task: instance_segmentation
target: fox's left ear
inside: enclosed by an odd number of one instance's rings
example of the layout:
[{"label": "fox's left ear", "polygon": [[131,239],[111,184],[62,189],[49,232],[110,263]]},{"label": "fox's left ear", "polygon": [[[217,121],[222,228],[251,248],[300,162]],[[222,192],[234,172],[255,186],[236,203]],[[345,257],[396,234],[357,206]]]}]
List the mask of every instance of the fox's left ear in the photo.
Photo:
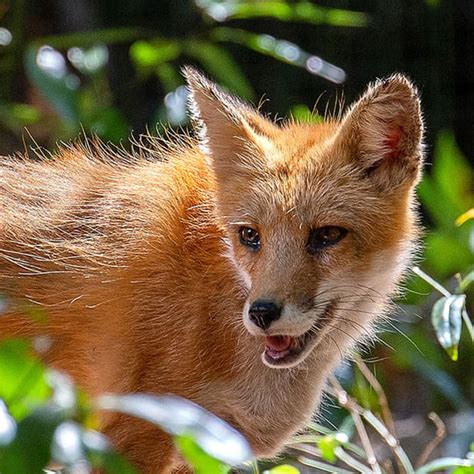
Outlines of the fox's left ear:
[{"label": "fox's left ear", "polygon": [[225,92],[218,86],[192,67],[184,67],[183,73],[187,81],[190,94],[189,100],[192,117],[196,125],[200,136],[201,146],[211,159],[213,168],[220,183],[237,174],[244,174],[253,168],[264,169],[262,148],[271,147],[271,140],[279,131],[278,127],[265,118],[249,105]]},{"label": "fox's left ear", "polygon": [[366,92],[351,108],[343,119],[336,141],[338,145],[344,148],[343,154],[357,166],[365,176],[370,177],[378,188],[383,190],[394,189],[400,185],[413,184],[418,180],[423,159],[423,124],[418,93],[414,85],[404,75],[396,74],[385,80],[381,80],[370,86]]}]

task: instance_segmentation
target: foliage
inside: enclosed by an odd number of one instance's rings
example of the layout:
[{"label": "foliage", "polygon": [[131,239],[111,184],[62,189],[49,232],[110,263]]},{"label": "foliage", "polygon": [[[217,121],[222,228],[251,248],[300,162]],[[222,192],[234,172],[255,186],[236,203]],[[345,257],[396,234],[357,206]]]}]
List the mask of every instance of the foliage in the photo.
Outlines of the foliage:
[{"label": "foliage", "polygon": [[[219,26],[237,19],[244,21],[260,18],[269,18],[279,22],[297,22],[335,27],[363,27],[368,23],[365,13],[321,6],[305,0],[290,2],[281,0],[260,2],[231,0],[195,0],[195,5],[200,13],[201,23],[198,29],[182,37],[166,37],[141,28],[111,28],[88,32],[71,33],[34,39],[25,47],[24,66],[31,83],[55,111],[59,120],[54,120],[55,130],[50,139],[74,137],[83,130],[117,143],[129,133],[129,125],[124,116],[115,105],[106,71],[111,46],[124,43],[129,45],[129,54],[136,71],[137,80],[143,83],[151,78],[156,79],[167,96],[155,112],[153,127],[157,121],[180,125],[186,122],[185,101],[180,99],[180,88],[184,85],[179,70],[182,65],[191,61],[196,63],[222,85],[247,100],[255,100],[255,93],[248,79],[226,45],[234,44],[291,65],[299,67],[336,83],[343,83],[346,75],[343,70],[318,56],[307,52],[292,42],[231,26]],[[23,133],[23,127],[44,123],[45,111],[30,104],[0,103],[0,124],[19,134]]]},{"label": "foliage", "polygon": [[238,464],[252,456],[247,443],[240,434],[224,422],[197,405],[177,397],[160,397],[142,394],[121,396],[105,395],[96,400],[91,400],[77,390],[72,381],[64,374],[50,370],[40,362],[28,343],[23,340],[8,340],[0,343],[0,377],[2,381],[0,397],[0,473],[5,474],[29,474],[39,472],[51,462],[72,470],[81,466],[85,469],[101,468],[106,472],[117,474],[131,474],[137,472],[128,462],[115,452],[106,437],[95,430],[97,412],[101,410],[112,410],[138,417],[153,423],[174,436],[178,447],[185,458],[195,466],[197,473],[221,474],[229,471],[229,466]]}]

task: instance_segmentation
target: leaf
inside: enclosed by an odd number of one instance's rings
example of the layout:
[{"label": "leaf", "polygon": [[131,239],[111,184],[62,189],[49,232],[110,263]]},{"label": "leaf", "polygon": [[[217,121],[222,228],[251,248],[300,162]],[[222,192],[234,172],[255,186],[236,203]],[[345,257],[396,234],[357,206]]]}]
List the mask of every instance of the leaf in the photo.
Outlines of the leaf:
[{"label": "leaf", "polygon": [[185,53],[199,61],[208,73],[222,85],[240,96],[248,100],[252,100],[255,96],[252,87],[243,73],[239,65],[227,51],[222,47],[211,42],[205,41],[193,40],[185,43]]},{"label": "leaf", "polygon": [[474,474],[474,467],[458,467],[451,471],[451,474]]},{"label": "leaf", "polygon": [[2,400],[0,400],[0,447],[6,446],[12,442],[16,435],[17,427],[14,419],[9,414],[6,406]]},{"label": "leaf", "polygon": [[304,104],[297,104],[292,107],[290,111],[290,115],[296,120],[300,122],[307,123],[314,123],[318,124],[323,122],[323,118],[316,113],[311,112],[311,110]]},{"label": "leaf", "polygon": [[444,279],[473,263],[474,263],[474,256],[469,248],[467,238],[465,240],[459,233],[462,229],[452,233],[443,232],[439,228],[438,231],[428,235],[425,242],[425,258],[429,264],[427,266],[433,274],[437,275],[438,279]]},{"label": "leaf", "polygon": [[155,67],[159,65],[173,60],[177,58],[181,51],[181,46],[179,42],[175,40],[157,39],[152,42],[141,40],[132,44],[130,48],[130,57],[138,67],[147,68]]},{"label": "leaf", "polygon": [[281,21],[294,22],[298,21],[316,25],[327,24],[334,26],[357,27],[367,26],[367,14],[360,12],[331,8],[316,5],[308,1],[292,2],[267,0],[263,2],[222,2],[224,3],[210,2],[204,11],[216,21],[226,21],[232,19],[247,19],[264,17],[276,19]]},{"label": "leaf", "polygon": [[64,411],[58,409],[53,406],[45,406],[40,408],[22,420],[18,425],[17,433],[15,439],[7,446],[0,449],[0,472],[3,474],[25,474],[40,473],[43,468],[48,464],[51,458],[50,451],[50,447],[53,436],[56,429],[64,420]]},{"label": "leaf", "polygon": [[341,443],[338,441],[334,435],[327,435],[317,441],[317,445],[321,452],[321,455],[323,459],[329,462],[334,463],[338,460],[335,453],[335,449],[340,446]]},{"label": "leaf", "polygon": [[11,103],[7,104],[3,103],[0,106],[0,122],[10,129],[15,130],[37,123],[41,118],[41,114],[37,108],[28,104],[18,103]]},{"label": "leaf", "polygon": [[458,359],[458,346],[461,334],[462,314],[465,304],[466,295],[452,295],[448,297],[441,297],[434,305],[432,311],[432,323],[441,346],[445,349],[452,360],[455,361]]},{"label": "leaf", "polygon": [[297,45],[288,41],[277,39],[269,35],[256,34],[241,29],[224,27],[212,29],[211,36],[215,41],[229,42],[242,45],[261,54],[271,57],[288,64],[306,69],[310,73],[317,75],[336,83],[342,83],[346,80],[346,75],[345,71],[317,56],[311,54],[303,50]]},{"label": "leaf", "polygon": [[274,467],[269,470],[264,472],[264,474],[300,474],[300,470],[292,465],[284,464],[279,466]]},{"label": "leaf", "polygon": [[449,201],[453,208],[451,212],[456,212],[456,216],[461,213],[456,211],[466,209],[466,205],[470,202],[469,197],[472,193],[472,186],[473,172],[468,162],[460,150],[456,142],[453,131],[442,131],[438,135],[434,152],[435,155],[432,176],[438,188]]},{"label": "leaf", "polygon": [[51,447],[52,459],[60,464],[69,468],[73,468],[78,465],[84,463],[85,459],[85,452],[82,441],[82,427],[78,423],[70,421],[65,421],[56,428],[53,435]]},{"label": "leaf", "polygon": [[14,339],[0,342],[0,398],[4,400],[10,412],[16,420],[20,420],[28,414],[37,406],[48,399],[51,393],[51,388],[47,382],[45,370],[43,366],[33,355],[27,341]]},{"label": "leaf", "polygon": [[236,430],[219,418],[193,402],[176,396],[157,396],[141,394],[118,396],[106,395],[99,398],[97,402],[99,408],[116,411],[140,418],[156,425],[173,436],[191,436],[200,447],[211,456],[232,466],[252,458],[252,454],[249,445],[243,436]]},{"label": "leaf", "polygon": [[[419,468],[415,471],[415,474],[424,474],[432,472],[446,472],[449,468],[456,467],[461,467],[466,469],[470,469],[474,468],[474,460],[467,459],[463,459],[452,457],[447,457],[445,458],[439,458],[432,461]],[[470,473],[470,471],[460,471],[466,473]]]},{"label": "leaf", "polygon": [[461,215],[456,219],[455,224],[458,226],[460,226],[469,220],[474,219],[474,208],[470,209]]},{"label": "leaf", "polygon": [[226,474],[230,468],[222,462],[206,453],[190,435],[182,435],[175,437],[175,442],[184,458],[193,466],[193,471],[197,474]]},{"label": "leaf", "polygon": [[471,341],[474,342],[474,328],[473,323],[472,323],[466,310],[467,309],[463,309],[462,312],[462,317],[468,331],[471,338]]},{"label": "leaf", "polygon": [[466,159],[458,148],[452,132],[443,130],[438,136],[434,153],[434,163],[431,176],[425,176],[418,189],[418,193],[424,206],[435,220],[438,226],[446,230],[452,230],[454,220],[468,208],[472,207],[473,202],[472,185],[473,173]]},{"label": "leaf", "polygon": [[461,291],[465,291],[473,282],[474,284],[474,270],[473,270],[463,277],[459,285],[460,292]]},{"label": "leaf", "polygon": [[[55,55],[54,61],[59,62],[60,53],[47,46],[42,47],[38,49],[36,46],[29,46],[25,54],[25,68],[28,76],[31,81],[38,89],[45,98],[56,110],[63,120],[73,127],[79,127],[79,121],[78,96],[73,84],[73,76],[65,72],[56,74],[51,74],[46,68],[38,66],[41,62],[38,55],[51,53]],[[48,53],[45,48],[49,48]]]}]

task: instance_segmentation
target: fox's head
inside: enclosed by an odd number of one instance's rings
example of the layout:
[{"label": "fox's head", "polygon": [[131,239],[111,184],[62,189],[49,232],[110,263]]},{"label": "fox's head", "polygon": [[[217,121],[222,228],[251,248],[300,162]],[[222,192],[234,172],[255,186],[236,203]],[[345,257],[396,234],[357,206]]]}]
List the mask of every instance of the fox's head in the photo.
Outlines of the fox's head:
[{"label": "fox's head", "polygon": [[372,322],[385,308],[407,266],[417,235],[416,218],[414,212],[414,187],[421,175],[423,127],[417,91],[407,78],[398,74],[370,85],[365,93],[342,117],[315,124],[284,122],[277,126],[248,105],[229,95],[194,70],[186,69],[186,74],[191,94],[191,108],[198,125],[203,146],[215,175],[217,208],[227,236],[228,256],[249,291],[243,311],[244,324],[249,332],[264,341],[263,362],[270,367],[291,367],[303,360],[318,346],[317,352],[343,351],[370,331]]}]

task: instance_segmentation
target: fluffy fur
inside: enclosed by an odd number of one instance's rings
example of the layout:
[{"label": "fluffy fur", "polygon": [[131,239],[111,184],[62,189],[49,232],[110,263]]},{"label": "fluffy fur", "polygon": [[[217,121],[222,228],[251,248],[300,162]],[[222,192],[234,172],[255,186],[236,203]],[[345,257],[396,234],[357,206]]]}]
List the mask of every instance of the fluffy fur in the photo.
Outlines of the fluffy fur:
[{"label": "fluffy fur", "polygon": [[[192,69],[185,70],[199,139],[173,137],[165,142],[154,139],[129,156],[94,144],[63,147],[55,156],[38,159],[3,157],[0,169],[0,292],[9,295],[8,313],[0,319],[1,337],[48,335],[52,344],[43,356],[47,362],[71,375],[91,396],[106,392],[172,393],[190,398],[228,421],[248,437],[256,456],[273,456],[315,411],[328,374],[354,344],[370,333],[373,321],[385,310],[408,263],[417,233],[414,209],[414,186],[419,178],[422,156],[422,124],[417,91],[405,77],[396,75],[372,85],[341,119],[314,125],[289,122],[276,126],[248,105],[232,97]],[[101,418],[102,429],[144,473],[166,473],[183,467],[169,438],[150,424],[109,413]],[[314,335],[311,348],[298,362],[279,369],[264,363],[261,357],[268,334],[298,336],[309,330]],[[308,254],[306,244],[310,229],[330,225],[342,226],[350,231],[342,241],[318,255]],[[248,305],[259,298],[272,298],[283,305],[283,314],[265,333],[248,319]],[[259,230],[263,247],[253,253],[239,242],[238,231],[243,224]],[[30,305],[44,309],[46,322],[33,321],[26,314]]]}]

